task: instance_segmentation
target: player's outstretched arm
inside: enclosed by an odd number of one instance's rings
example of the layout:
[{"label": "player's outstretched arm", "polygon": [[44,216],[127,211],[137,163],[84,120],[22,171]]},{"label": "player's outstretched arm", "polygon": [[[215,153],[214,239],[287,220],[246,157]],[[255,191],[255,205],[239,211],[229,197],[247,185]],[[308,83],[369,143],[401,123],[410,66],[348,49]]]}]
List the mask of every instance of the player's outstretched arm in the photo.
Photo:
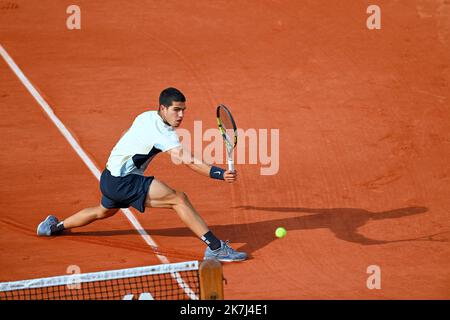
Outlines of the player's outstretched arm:
[{"label": "player's outstretched arm", "polygon": [[236,171],[232,172],[209,164],[200,159],[196,159],[192,153],[188,150],[182,147],[177,147],[179,148],[174,148],[168,151],[175,163],[182,163],[186,165],[191,169],[205,176],[210,177],[216,179],[223,180],[229,183],[232,183],[236,181],[237,175]]}]

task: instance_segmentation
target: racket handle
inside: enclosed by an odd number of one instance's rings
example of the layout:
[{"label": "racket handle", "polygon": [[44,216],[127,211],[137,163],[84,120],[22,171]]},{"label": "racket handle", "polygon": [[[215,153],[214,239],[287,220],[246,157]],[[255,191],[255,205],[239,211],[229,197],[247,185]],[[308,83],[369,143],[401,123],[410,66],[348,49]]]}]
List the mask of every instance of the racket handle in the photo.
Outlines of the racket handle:
[{"label": "racket handle", "polygon": [[235,170],[234,166],[234,162],[233,159],[228,159],[228,170],[234,172]]}]

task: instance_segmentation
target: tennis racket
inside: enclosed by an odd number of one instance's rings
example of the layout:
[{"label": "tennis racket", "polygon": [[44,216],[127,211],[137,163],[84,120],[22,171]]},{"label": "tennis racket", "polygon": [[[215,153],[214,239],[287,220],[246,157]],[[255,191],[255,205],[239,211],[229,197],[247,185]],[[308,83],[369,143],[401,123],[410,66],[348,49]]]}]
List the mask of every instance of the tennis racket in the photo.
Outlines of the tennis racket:
[{"label": "tennis racket", "polygon": [[227,158],[228,170],[234,172],[235,170],[234,168],[233,151],[237,143],[237,128],[235,122],[229,109],[225,105],[221,104],[217,107],[216,113],[218,126],[224,141],[227,153]]}]

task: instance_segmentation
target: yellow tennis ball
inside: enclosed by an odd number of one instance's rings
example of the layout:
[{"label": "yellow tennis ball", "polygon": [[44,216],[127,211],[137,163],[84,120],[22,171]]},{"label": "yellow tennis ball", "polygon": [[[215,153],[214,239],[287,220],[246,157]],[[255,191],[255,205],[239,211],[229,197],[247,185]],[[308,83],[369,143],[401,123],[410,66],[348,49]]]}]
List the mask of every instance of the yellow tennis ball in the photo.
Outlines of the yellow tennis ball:
[{"label": "yellow tennis ball", "polygon": [[278,227],[275,232],[275,234],[278,238],[282,238],[286,236],[287,232],[285,228],[281,227]]}]

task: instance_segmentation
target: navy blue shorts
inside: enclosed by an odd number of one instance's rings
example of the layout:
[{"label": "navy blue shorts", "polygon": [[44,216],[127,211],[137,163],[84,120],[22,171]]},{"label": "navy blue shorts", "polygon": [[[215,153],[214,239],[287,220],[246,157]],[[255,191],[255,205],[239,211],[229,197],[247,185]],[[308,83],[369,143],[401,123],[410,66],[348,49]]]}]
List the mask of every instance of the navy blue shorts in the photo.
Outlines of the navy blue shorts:
[{"label": "navy blue shorts", "polygon": [[110,209],[115,208],[127,208],[131,206],[135,208],[141,212],[145,212],[145,202],[150,185],[154,178],[153,176],[143,176],[135,174],[131,174],[124,177],[118,177],[112,176],[109,170],[105,169],[102,173],[100,180],[100,187],[102,194],[101,204],[106,208]]}]

